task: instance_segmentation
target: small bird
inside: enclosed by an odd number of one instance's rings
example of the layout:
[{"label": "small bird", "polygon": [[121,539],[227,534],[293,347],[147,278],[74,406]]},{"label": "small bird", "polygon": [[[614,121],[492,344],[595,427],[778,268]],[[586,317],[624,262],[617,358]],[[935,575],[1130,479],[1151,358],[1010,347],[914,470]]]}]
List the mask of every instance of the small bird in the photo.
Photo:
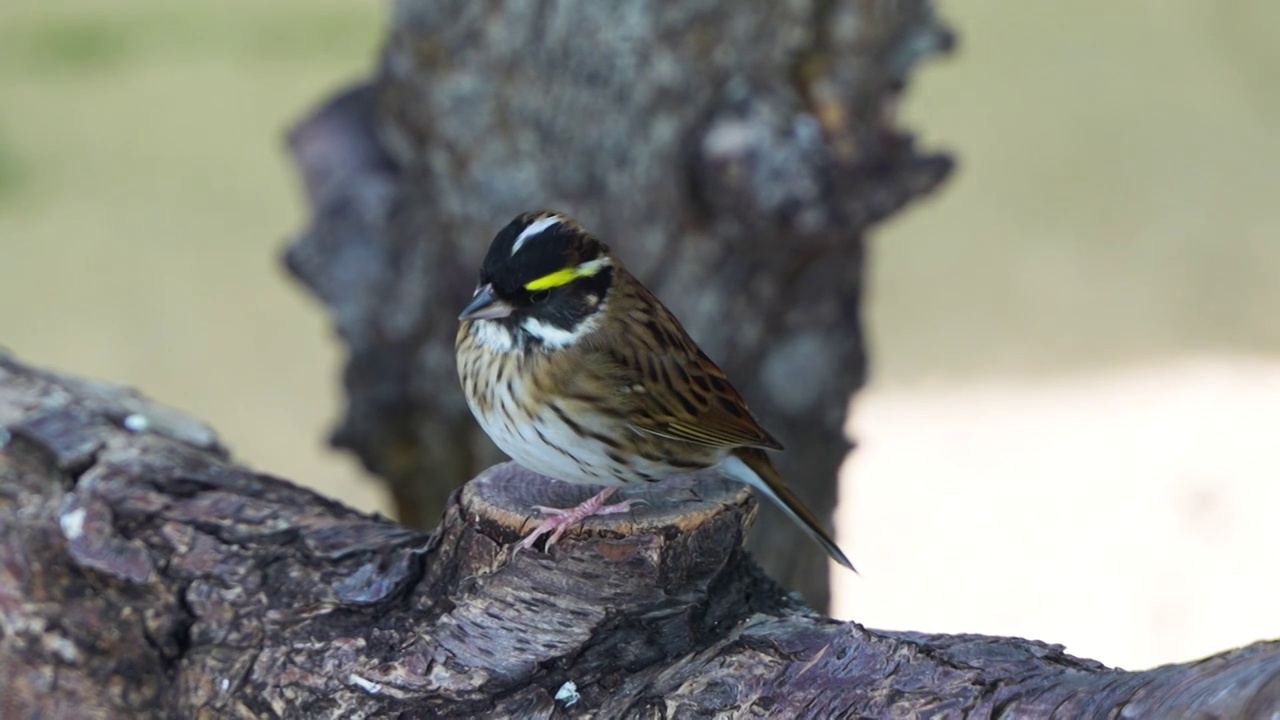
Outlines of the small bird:
[{"label": "small bird", "polygon": [[469,406],[481,426],[501,450],[530,471],[572,483],[607,487],[574,509],[538,508],[548,518],[519,545],[525,549],[549,532],[548,547],[556,542],[567,528],[589,516],[626,511],[632,501],[605,504],[618,487],[659,481],[673,475],[708,468],[757,489],[784,510],[842,566],[854,568],[815,516],[783,482],[764,450],[782,450],[782,445],[760,426],[723,372],[702,352],[667,308],[620,264],[609,248],[567,215],[544,211],[521,214],[496,234],[486,254],[472,300],[461,313],[456,345],[459,375]]}]

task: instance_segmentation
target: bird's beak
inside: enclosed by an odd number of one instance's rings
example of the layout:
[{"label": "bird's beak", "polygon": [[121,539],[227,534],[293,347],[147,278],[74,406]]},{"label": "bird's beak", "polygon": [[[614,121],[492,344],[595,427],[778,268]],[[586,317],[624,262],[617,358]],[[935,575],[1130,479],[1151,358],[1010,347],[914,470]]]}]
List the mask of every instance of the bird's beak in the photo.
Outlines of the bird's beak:
[{"label": "bird's beak", "polygon": [[495,297],[491,284],[478,286],[472,300],[466,307],[459,316],[459,320],[464,321],[468,320],[497,319],[509,316],[514,309],[511,305]]}]

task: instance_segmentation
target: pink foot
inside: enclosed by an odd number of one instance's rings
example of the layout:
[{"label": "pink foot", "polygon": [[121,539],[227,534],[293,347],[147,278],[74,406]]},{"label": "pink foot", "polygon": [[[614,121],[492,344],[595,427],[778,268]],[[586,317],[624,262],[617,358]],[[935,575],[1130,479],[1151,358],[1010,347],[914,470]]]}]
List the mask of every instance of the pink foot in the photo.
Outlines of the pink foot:
[{"label": "pink foot", "polygon": [[552,533],[545,545],[545,551],[549,550],[571,526],[589,517],[600,515],[614,514],[628,511],[635,500],[627,500],[605,506],[606,500],[619,488],[607,486],[605,489],[573,508],[562,509],[535,505],[535,509],[548,517],[525,538],[517,547],[517,551],[531,548],[539,538],[548,533]]}]

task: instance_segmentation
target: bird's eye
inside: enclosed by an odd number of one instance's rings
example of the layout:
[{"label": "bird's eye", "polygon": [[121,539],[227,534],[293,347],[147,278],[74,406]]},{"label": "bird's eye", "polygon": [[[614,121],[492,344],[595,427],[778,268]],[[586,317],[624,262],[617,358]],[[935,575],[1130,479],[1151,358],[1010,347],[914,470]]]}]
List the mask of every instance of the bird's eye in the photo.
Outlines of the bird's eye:
[{"label": "bird's eye", "polygon": [[543,302],[548,298],[550,294],[549,290],[542,290],[532,294],[531,299],[533,303],[539,303]]}]

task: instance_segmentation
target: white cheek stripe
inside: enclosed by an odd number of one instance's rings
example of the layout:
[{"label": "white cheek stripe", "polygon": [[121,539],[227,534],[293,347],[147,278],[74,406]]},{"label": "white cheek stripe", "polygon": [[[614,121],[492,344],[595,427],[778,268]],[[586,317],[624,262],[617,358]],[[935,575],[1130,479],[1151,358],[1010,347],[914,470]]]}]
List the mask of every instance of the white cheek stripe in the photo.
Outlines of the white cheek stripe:
[{"label": "white cheek stripe", "polygon": [[547,217],[541,218],[531,224],[522,231],[515,241],[511,252],[511,256],[515,255],[529,239],[562,222],[562,218],[558,216],[553,215]]},{"label": "white cheek stripe", "polygon": [[539,340],[546,349],[560,349],[568,346],[584,333],[590,331],[589,321],[582,322],[572,330],[567,330],[531,317],[524,319],[521,323],[522,329],[535,339]]}]

